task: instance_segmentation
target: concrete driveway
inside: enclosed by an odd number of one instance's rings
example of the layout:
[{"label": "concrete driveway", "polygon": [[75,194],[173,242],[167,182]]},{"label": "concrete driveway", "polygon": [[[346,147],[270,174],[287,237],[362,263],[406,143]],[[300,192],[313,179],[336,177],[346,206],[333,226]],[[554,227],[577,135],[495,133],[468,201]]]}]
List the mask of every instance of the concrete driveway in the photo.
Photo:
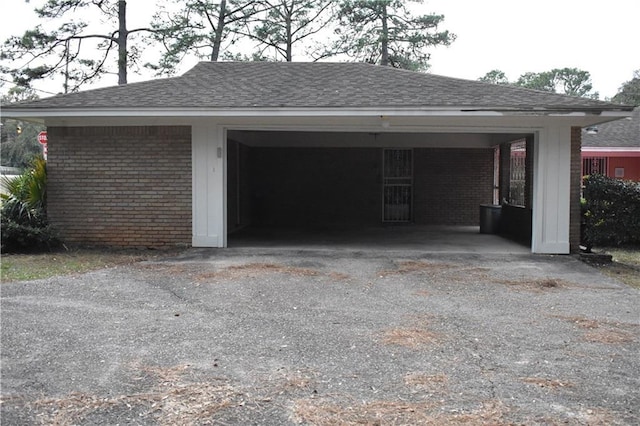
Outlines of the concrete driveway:
[{"label": "concrete driveway", "polygon": [[640,424],[640,292],[600,275],[597,271],[569,256],[536,256],[528,254],[430,253],[409,250],[239,248],[223,250],[189,250],[174,258],[38,281],[2,285],[2,424],[560,424],[579,425]]}]

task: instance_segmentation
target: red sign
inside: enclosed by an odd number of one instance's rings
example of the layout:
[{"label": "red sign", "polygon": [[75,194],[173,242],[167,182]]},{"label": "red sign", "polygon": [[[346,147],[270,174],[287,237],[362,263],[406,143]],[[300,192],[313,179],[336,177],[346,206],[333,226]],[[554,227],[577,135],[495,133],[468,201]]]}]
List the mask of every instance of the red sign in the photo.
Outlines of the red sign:
[{"label": "red sign", "polygon": [[46,131],[42,131],[38,134],[37,138],[39,143],[45,145],[46,145],[48,140]]}]

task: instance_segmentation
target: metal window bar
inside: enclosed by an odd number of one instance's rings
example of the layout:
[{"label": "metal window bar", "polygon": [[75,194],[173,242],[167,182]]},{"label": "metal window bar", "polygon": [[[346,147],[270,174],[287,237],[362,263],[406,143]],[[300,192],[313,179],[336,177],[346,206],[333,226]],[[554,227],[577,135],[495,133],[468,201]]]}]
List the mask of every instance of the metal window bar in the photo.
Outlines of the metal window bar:
[{"label": "metal window bar", "polygon": [[514,205],[525,206],[526,167],[526,141],[511,143],[510,156],[510,174],[509,197],[509,202]]},{"label": "metal window bar", "polygon": [[412,215],[413,166],[412,149],[383,149],[383,221],[388,222],[405,223],[411,221]]},{"label": "metal window bar", "polygon": [[608,157],[584,157],[582,164],[582,176],[585,176],[595,174],[608,175]]}]

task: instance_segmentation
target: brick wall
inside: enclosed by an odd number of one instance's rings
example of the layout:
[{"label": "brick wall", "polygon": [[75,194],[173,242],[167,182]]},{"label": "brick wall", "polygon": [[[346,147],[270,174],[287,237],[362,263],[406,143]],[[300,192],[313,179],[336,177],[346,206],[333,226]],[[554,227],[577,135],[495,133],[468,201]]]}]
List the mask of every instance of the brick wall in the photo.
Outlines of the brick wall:
[{"label": "brick wall", "polygon": [[358,148],[251,148],[249,158],[250,175],[251,223],[255,225],[278,226],[321,226],[329,224],[353,224],[368,225],[381,224],[381,169],[382,153],[381,149]]},{"label": "brick wall", "polygon": [[[336,224],[379,225],[382,221],[382,149],[372,148],[251,148],[250,157],[251,179],[250,192],[252,212],[251,219],[254,225],[300,226]],[[493,149],[414,149],[414,201],[413,220],[418,224],[457,225],[479,225],[479,204],[492,203],[493,171]]]},{"label": "brick wall", "polygon": [[582,165],[581,156],[581,139],[582,133],[580,127],[571,127],[571,157],[570,192],[570,234],[569,239],[571,252],[578,252],[580,243],[580,234],[581,212],[580,204],[581,188],[581,169]]},{"label": "brick wall", "polygon": [[49,146],[48,159],[48,212],[50,220],[67,243],[74,244],[139,247],[156,247],[191,244],[192,230],[191,218],[192,214],[191,134],[190,127],[184,126],[133,127],[48,127]]},{"label": "brick wall", "polygon": [[457,225],[479,225],[479,204],[491,204],[493,200],[493,164],[494,156],[493,149],[414,149],[414,203],[415,223],[420,224]]}]

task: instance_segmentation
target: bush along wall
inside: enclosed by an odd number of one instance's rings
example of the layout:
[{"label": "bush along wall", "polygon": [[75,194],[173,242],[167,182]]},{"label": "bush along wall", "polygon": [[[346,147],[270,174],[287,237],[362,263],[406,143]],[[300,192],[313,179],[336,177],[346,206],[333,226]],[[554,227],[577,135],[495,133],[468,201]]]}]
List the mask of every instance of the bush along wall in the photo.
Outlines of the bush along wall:
[{"label": "bush along wall", "polygon": [[584,185],[582,207],[582,245],[589,250],[594,246],[613,246],[640,245],[640,183],[615,179],[600,175],[591,175],[584,178]]},{"label": "bush along wall", "polygon": [[2,195],[1,222],[1,252],[34,251],[50,249],[60,244],[52,228],[48,223],[46,211],[46,187],[47,183],[46,164],[44,158],[38,158],[33,161],[32,167],[16,178],[4,182],[8,193]]}]

